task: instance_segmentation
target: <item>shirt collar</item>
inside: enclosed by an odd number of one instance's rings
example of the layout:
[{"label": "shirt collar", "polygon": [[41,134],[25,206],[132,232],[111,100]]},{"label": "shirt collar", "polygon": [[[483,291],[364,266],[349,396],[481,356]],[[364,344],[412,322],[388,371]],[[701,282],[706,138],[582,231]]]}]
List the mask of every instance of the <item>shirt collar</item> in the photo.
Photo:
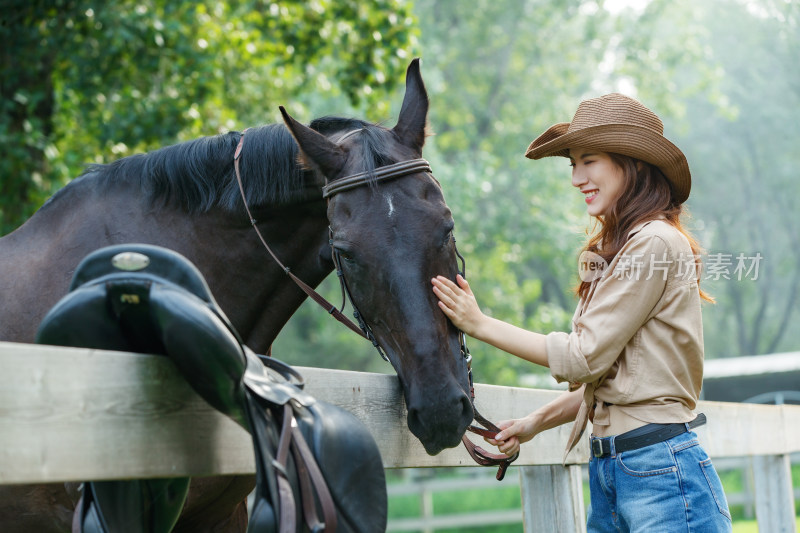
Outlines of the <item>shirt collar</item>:
[{"label": "shirt collar", "polygon": [[640,231],[646,226],[655,220],[666,220],[666,216],[660,215],[654,219],[652,219],[641,222],[633,227],[628,233],[628,240],[634,235]]}]

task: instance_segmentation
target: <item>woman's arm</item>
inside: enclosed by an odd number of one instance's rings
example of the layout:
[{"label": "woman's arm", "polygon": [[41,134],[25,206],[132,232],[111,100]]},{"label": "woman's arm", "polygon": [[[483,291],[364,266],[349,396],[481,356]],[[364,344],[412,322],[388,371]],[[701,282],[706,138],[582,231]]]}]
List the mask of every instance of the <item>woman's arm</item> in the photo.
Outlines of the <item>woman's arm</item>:
[{"label": "woman's arm", "polygon": [[489,443],[498,447],[500,451],[510,456],[519,451],[520,444],[528,441],[538,434],[566,423],[574,421],[580,408],[583,398],[584,386],[574,391],[567,392],[523,418],[500,422],[496,425],[502,429],[495,439],[484,439]]},{"label": "woman's arm", "polygon": [[468,283],[462,276],[457,275],[457,284],[441,275],[432,279],[433,289],[440,301],[439,306],[456,326],[470,336],[535,364],[548,367],[545,339],[544,335],[526,330],[486,315],[481,312]]}]

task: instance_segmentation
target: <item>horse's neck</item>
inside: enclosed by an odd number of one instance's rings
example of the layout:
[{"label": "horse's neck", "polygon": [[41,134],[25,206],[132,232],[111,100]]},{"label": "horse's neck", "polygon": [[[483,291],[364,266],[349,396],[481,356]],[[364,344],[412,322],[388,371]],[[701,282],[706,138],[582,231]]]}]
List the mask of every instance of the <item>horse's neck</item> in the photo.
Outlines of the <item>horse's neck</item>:
[{"label": "horse's neck", "polygon": [[[291,316],[307,297],[276,263],[263,246],[253,228],[248,226],[220,241],[221,249],[209,253],[199,261],[198,266],[204,274],[218,302],[249,347],[262,354],[267,350]],[[322,209],[313,215],[288,212],[272,221],[260,223],[259,228],[270,247],[286,267],[290,268],[292,273],[314,288],[332,271],[332,264],[320,256],[328,243],[327,222]]]},{"label": "horse's neck", "polygon": [[47,203],[19,228],[0,239],[0,340],[32,343],[37,327],[44,315],[67,291],[74,269],[83,257],[92,250],[103,246],[103,240],[96,234],[87,230],[85,221],[95,218],[89,213],[97,211],[101,206],[96,205],[90,209],[93,201],[91,190],[85,179],[75,181]]},{"label": "horse's neck", "polygon": [[[195,264],[203,274],[220,305],[249,346],[256,351],[265,351],[305,296],[274,263],[260,243],[252,227],[221,213],[189,214],[173,209],[152,207],[139,200],[136,191],[121,189],[98,194],[89,177],[73,184],[16,231],[0,240],[0,340],[32,342],[37,327],[44,315],[67,291],[75,267],[89,252],[108,245],[137,242],[162,246],[179,252]],[[327,223],[322,203],[311,210],[285,210],[285,215],[259,225],[265,237],[284,263],[309,284],[315,287],[329,272],[331,267],[320,259],[320,252],[327,241]]]}]

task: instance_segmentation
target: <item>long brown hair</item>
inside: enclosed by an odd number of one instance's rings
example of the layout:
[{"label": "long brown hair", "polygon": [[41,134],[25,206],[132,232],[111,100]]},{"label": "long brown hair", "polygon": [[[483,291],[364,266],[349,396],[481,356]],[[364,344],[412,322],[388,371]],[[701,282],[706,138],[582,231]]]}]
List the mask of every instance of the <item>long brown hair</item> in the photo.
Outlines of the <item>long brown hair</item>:
[{"label": "long brown hair", "polygon": [[[688,216],[685,207],[675,201],[668,181],[658,167],[625,155],[608,153],[613,162],[622,169],[624,181],[621,194],[604,215],[596,218],[601,228],[590,235],[583,250],[598,254],[609,264],[626,243],[628,234],[637,224],[662,217],[686,237],[691,247],[695,260],[698,284],[702,267],[700,256],[703,251],[696,239],[681,224],[681,215]],[[576,294],[581,297],[587,297],[591,286],[591,281],[583,281],[576,287]],[[713,298],[700,288],[700,295],[703,300],[713,302]]]}]

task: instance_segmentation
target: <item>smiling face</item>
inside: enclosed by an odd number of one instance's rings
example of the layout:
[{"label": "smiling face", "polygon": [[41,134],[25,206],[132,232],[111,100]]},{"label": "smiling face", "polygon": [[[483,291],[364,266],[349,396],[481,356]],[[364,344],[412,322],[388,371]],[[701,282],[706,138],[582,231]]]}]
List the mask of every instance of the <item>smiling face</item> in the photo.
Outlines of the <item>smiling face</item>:
[{"label": "smiling face", "polygon": [[584,194],[588,213],[593,216],[604,216],[620,196],[624,185],[624,170],[614,162],[608,153],[572,147],[569,151],[572,170],[572,184]]}]

